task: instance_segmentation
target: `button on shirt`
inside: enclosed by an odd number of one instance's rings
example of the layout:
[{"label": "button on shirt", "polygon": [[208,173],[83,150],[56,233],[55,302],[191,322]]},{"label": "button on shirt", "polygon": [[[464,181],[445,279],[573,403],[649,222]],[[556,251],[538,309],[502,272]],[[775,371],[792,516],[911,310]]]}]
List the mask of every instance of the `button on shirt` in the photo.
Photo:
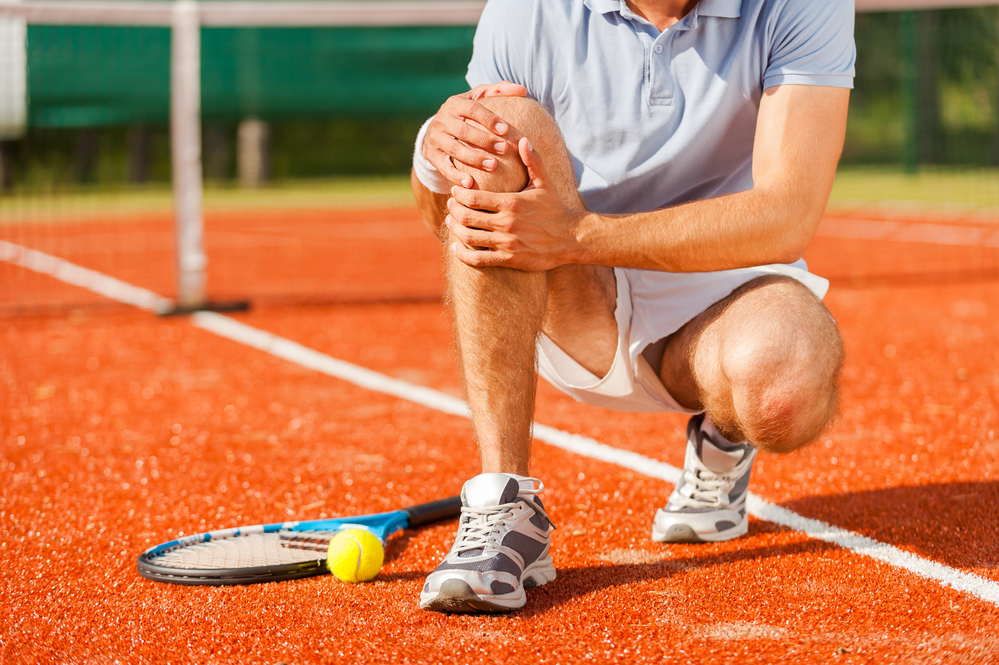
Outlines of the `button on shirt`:
[{"label": "button on shirt", "polygon": [[752,188],[752,153],[757,115],[763,90],[782,84],[852,87],[855,55],[853,40],[853,0],[702,0],[681,20],[663,32],[630,10],[624,0],[489,0],[479,22],[467,78],[470,86],[507,80],[527,86],[530,96],[545,106],[558,122],[571,155],[580,192],[590,209],[607,214],[646,211]]}]

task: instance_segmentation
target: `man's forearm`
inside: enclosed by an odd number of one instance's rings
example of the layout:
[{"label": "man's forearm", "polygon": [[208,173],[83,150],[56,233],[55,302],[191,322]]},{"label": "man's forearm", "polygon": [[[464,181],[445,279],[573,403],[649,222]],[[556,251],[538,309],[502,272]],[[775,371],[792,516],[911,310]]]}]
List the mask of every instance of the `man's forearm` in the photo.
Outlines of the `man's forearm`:
[{"label": "man's forearm", "polygon": [[578,253],[570,262],[676,272],[703,272],[777,263],[790,263],[800,258],[815,232],[828,194],[828,188],[809,201],[770,188],[759,188],[655,211],[622,215],[586,214],[578,224],[576,233]]},{"label": "man's forearm", "polygon": [[664,210],[620,216],[585,216],[575,229],[580,255],[575,262],[592,263],[681,272],[709,271],[797,261],[813,237],[829,197],[845,133],[849,91],[845,89],[787,85],[768,89],[762,98],[753,151],[753,189],[716,198],[688,203]]}]

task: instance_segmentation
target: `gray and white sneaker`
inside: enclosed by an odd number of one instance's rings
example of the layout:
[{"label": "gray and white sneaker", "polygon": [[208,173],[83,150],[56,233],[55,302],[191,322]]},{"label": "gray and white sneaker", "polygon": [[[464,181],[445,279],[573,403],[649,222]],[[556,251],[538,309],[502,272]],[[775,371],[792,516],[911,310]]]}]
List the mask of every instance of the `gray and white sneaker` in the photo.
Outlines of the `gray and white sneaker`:
[{"label": "gray and white sneaker", "polygon": [[658,510],[653,523],[652,540],[659,542],[684,542],[688,543],[725,541],[745,534],[749,528],[745,505],[752,464],[756,455],[756,448],[748,443],[730,444],[711,426],[716,441],[703,431],[704,413],[691,418],[687,430],[687,444],[682,477],[669,498],[666,507]]},{"label": "gray and white sneaker", "polygon": [[538,496],[544,485],[537,479],[497,473],[489,473],[476,476],[465,483],[461,494],[463,504],[456,541],[442,563],[429,575],[420,597],[420,608],[448,612],[505,612],[523,607],[526,601],[525,588],[539,586],[555,579],[556,572],[549,553],[551,532],[554,528]]}]

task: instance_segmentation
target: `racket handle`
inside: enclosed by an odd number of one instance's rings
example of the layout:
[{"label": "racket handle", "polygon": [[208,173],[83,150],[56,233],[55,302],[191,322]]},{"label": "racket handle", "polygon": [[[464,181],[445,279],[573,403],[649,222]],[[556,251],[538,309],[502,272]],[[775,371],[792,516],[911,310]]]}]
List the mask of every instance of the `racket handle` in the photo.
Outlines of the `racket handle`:
[{"label": "racket handle", "polygon": [[461,503],[460,496],[453,496],[445,499],[409,507],[404,509],[409,517],[409,526],[416,526],[440,520],[449,519],[460,515]]}]

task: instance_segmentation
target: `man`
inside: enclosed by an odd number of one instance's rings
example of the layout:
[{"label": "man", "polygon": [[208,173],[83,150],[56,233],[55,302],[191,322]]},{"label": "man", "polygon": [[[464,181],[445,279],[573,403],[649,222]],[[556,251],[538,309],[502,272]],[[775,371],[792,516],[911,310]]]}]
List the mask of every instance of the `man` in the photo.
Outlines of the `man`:
[{"label": "man", "polygon": [[652,522],[652,539],[661,542],[721,541],[747,531],[745,497],[755,451],[790,452],[816,438],[835,412],[842,344],[833,319],[820,301],[828,286],[800,261],[824,210],[842,146],[853,70],[853,5],[846,0],[490,0],[480,20],[468,75],[471,92],[450,98],[420,132],[412,184],[424,219],[445,241],[449,303],[483,472],[466,483],[457,540],[445,560],[429,577],[421,595],[421,608],[448,611],[506,611],[524,606],[525,589],[556,577],[549,551],[551,525],[540,499],[541,482],[529,476],[529,444],[537,373],[581,402],[622,410],[691,413],[683,478]]}]

